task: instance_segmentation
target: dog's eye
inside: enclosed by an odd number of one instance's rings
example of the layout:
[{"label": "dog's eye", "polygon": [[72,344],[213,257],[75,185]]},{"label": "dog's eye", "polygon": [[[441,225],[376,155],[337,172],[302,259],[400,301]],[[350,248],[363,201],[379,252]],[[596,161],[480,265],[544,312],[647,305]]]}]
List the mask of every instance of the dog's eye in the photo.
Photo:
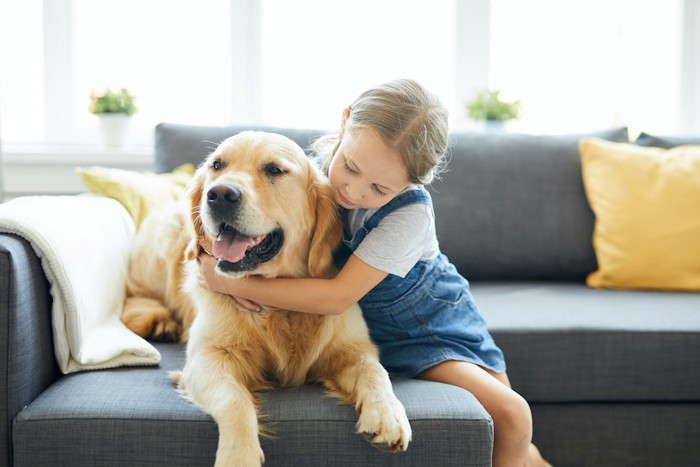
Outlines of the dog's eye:
[{"label": "dog's eye", "polygon": [[221,161],[219,160],[214,160],[212,163],[211,168],[212,166],[213,170],[218,171],[222,169],[223,167],[223,165]]},{"label": "dog's eye", "polygon": [[279,167],[273,164],[266,164],[264,168],[265,173],[272,176],[277,176],[282,175],[286,172],[285,171]]}]

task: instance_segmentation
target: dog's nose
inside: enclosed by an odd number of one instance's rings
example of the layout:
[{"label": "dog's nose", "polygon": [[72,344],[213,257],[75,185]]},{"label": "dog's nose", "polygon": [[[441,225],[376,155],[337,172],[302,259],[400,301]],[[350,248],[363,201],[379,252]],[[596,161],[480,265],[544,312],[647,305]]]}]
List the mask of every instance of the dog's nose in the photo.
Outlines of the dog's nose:
[{"label": "dog's nose", "polygon": [[207,193],[207,203],[211,206],[226,206],[230,207],[233,205],[237,205],[241,200],[241,190],[235,185],[227,183],[219,183],[210,188]]}]

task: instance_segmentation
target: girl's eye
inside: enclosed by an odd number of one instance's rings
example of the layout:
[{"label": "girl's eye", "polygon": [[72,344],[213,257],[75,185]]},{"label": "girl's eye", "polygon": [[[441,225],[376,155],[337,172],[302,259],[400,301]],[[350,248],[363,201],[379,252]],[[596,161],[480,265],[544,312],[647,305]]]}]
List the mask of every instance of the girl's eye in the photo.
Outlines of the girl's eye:
[{"label": "girl's eye", "polygon": [[385,196],[387,193],[384,192],[379,189],[376,185],[372,185],[372,188],[375,193],[381,196]]},{"label": "girl's eye", "polygon": [[222,170],[223,166],[222,162],[218,160],[214,160],[211,167],[216,171]]},{"label": "girl's eye", "polygon": [[347,161],[345,161],[344,164],[345,169],[349,172],[353,174],[357,174],[358,172],[354,170],[348,165]]}]

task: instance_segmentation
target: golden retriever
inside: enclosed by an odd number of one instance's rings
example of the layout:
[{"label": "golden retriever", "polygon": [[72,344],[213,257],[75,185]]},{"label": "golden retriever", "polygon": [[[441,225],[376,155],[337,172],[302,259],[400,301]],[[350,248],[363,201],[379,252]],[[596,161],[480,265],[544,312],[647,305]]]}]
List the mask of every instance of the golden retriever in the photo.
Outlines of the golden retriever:
[{"label": "golden retriever", "polygon": [[230,296],[212,292],[198,286],[196,258],[201,244],[218,258],[217,273],[238,277],[253,274],[268,277],[329,277],[336,272],[331,254],[340,241],[341,227],[330,186],[297,144],[282,135],[259,132],[243,132],[224,141],[198,169],[188,191],[189,208],[184,212],[171,209],[149,219],[140,230],[132,263],[127,304],[123,317],[128,326],[144,336],[171,337],[189,332],[185,368],[171,376],[185,396],[213,417],[220,429],[215,465],[259,466],[265,459],[258,439],[260,431],[255,392],[273,386],[297,386],[309,381],[319,382],[345,403],[354,404],[358,413],[357,432],[365,434],[376,448],[391,451],[406,450],[412,433],[403,405],[395,396],[386,370],[379,364],[377,348],[371,342],[358,305],[341,314],[326,316],[265,308],[259,313],[248,311]]}]

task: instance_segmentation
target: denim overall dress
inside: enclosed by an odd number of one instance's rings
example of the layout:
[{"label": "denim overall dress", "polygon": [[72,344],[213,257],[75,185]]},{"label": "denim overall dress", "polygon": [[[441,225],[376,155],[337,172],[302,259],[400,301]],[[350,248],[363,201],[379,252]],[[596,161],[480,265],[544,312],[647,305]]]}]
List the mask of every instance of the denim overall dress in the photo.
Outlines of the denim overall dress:
[{"label": "denim overall dress", "polygon": [[[489,333],[485,322],[479,313],[473,300],[467,280],[460,275],[444,254],[440,254],[433,260],[419,260],[404,278],[390,274],[359,301],[373,341],[379,347],[381,363],[392,376],[412,377],[444,361],[453,360],[470,362],[497,372],[505,371],[505,358]],[[341,267],[370,231],[378,225],[384,217],[396,209],[412,203],[426,203],[432,208],[431,197],[421,188],[404,192],[376,211],[352,236],[344,229],[343,242],[335,256],[336,262]],[[347,212],[341,207],[341,217],[347,226]]]}]

